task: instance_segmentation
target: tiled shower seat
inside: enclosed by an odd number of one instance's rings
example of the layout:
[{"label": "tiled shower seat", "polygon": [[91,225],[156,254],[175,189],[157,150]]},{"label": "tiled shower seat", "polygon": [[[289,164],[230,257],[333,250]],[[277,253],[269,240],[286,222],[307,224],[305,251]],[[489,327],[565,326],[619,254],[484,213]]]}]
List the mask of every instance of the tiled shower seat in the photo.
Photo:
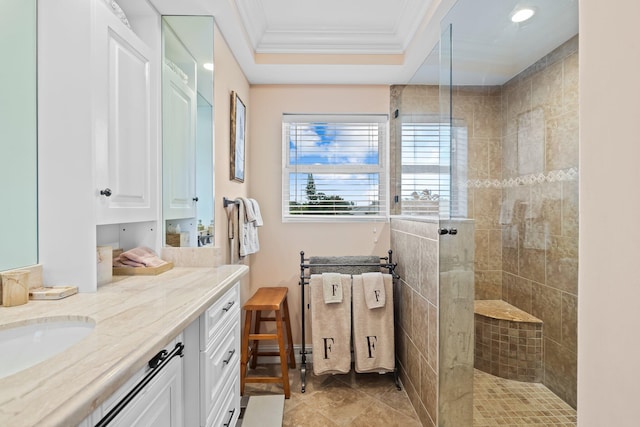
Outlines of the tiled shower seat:
[{"label": "tiled shower seat", "polygon": [[475,330],[475,351],[474,364],[475,368],[500,377],[513,380],[529,382],[541,382],[543,370],[543,322],[530,314],[501,300],[476,300],[474,304]]}]

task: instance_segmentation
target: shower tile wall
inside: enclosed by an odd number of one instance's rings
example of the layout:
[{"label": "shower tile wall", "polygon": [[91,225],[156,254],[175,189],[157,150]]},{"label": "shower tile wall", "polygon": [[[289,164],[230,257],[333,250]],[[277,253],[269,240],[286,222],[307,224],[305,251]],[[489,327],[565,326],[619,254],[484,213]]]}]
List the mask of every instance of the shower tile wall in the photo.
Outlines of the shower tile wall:
[{"label": "shower tile wall", "polygon": [[398,263],[397,271],[401,279],[394,296],[395,308],[397,315],[396,329],[397,353],[400,364],[400,375],[402,382],[423,426],[438,426],[438,327],[438,247],[437,222],[422,222],[391,219],[391,247],[394,252],[394,258]]},{"label": "shower tile wall", "polygon": [[[502,258],[502,299],[540,318],[544,323],[544,384],[575,408],[577,397],[577,327],[578,213],[578,40],[576,36],[546,56],[504,85],[502,93],[503,176],[502,203],[497,217],[503,231]],[[476,291],[476,297],[486,298]]]},{"label": "shower tile wall", "polygon": [[502,190],[498,184],[502,178],[501,98],[501,88],[490,86],[470,87],[454,87],[453,100],[453,114],[455,119],[462,119],[467,126],[468,138],[468,217],[475,220],[475,254],[474,267],[476,299],[502,299],[502,230],[499,219]]},{"label": "shower tile wall", "polygon": [[437,221],[425,222],[397,219],[391,219],[391,243],[398,266],[397,271],[401,279],[394,298],[397,321],[396,325],[397,351],[400,363],[400,374],[402,382],[423,426],[462,426],[471,425],[473,416],[473,278],[472,272],[473,256],[473,223],[469,221],[455,221],[450,225],[458,229],[458,236],[441,237],[447,241],[439,242]]},{"label": "shower tile wall", "polygon": [[[456,87],[453,94],[454,118],[464,120],[468,129],[468,217],[475,220],[475,299],[502,299],[544,320],[544,384],[575,408],[577,396],[577,290],[578,240],[578,40],[576,36],[501,87]],[[401,114],[439,113],[438,86],[393,86],[391,92],[391,113],[398,109]],[[397,257],[423,273],[409,272],[417,280],[427,272],[423,256],[431,256],[429,250],[437,250],[436,238],[424,237],[418,252],[417,246],[405,247]],[[391,119],[391,165],[398,172],[400,167],[396,121]],[[406,302],[417,296],[424,298],[424,281],[411,281],[414,285],[402,289]],[[404,376],[412,377],[412,371],[420,372],[421,361],[406,359]],[[392,170],[392,191],[399,195],[399,174]],[[392,225],[392,248],[396,251],[393,239],[402,239]],[[404,306],[404,328],[410,318]],[[412,329],[405,329],[405,340]],[[438,304],[427,299],[433,308]],[[397,207],[391,213],[400,213]]]}]

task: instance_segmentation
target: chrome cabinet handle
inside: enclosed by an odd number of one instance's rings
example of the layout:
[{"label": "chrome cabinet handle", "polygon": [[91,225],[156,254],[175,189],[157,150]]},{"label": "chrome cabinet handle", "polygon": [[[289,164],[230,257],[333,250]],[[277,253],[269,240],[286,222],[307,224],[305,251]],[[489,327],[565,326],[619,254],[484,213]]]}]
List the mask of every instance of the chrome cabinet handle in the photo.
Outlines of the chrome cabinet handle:
[{"label": "chrome cabinet handle", "polygon": [[229,351],[229,355],[227,359],[225,360],[223,360],[223,364],[228,364],[232,358],[235,353],[236,350],[234,349]]},{"label": "chrome cabinet handle", "polygon": [[104,190],[100,190],[100,195],[105,195],[103,196],[110,197],[112,194],[112,190],[109,188],[105,188]]},{"label": "chrome cabinet handle", "polygon": [[235,301],[230,301],[227,305],[226,307],[222,308],[223,309],[221,310],[226,312],[230,310],[231,308],[235,303]]}]

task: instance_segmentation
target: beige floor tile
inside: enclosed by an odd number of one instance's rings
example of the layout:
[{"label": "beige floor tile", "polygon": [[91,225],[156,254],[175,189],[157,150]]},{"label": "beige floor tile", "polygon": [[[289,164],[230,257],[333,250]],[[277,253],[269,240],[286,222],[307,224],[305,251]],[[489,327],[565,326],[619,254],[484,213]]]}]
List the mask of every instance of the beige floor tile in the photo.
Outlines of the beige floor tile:
[{"label": "beige floor tile", "polygon": [[[421,426],[420,421],[404,389],[400,391],[396,389],[392,374],[355,374],[314,376],[309,366],[306,377],[306,393],[301,393],[300,371],[296,369],[289,372],[291,399],[285,399],[283,427],[360,427]],[[519,382],[507,380],[476,370],[474,376],[474,427],[518,426],[541,427],[563,426],[576,427],[576,411],[541,384]],[[246,384],[245,395],[282,394],[282,386],[278,384]],[[271,375],[279,371],[279,365],[266,365],[250,371],[250,374]]]},{"label": "beige floor tile", "polygon": [[513,381],[493,376],[475,369],[474,376],[474,427],[513,426],[545,427],[558,426],[576,426],[576,411],[549,390],[543,384]]}]

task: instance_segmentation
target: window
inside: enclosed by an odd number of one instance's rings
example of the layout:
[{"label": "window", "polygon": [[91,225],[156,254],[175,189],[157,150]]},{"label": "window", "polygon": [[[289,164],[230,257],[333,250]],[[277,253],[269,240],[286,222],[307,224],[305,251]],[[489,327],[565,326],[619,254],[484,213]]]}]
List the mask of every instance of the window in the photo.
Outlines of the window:
[{"label": "window", "polygon": [[465,217],[467,207],[466,191],[467,131],[466,126],[460,121],[454,121],[453,129],[449,123],[442,123],[438,116],[420,115],[402,116],[401,129],[401,213],[411,215],[424,215]]},{"label": "window", "polygon": [[293,221],[307,219],[324,220],[341,220],[387,218],[387,174],[386,169],[387,115],[285,115],[283,117],[283,221]]}]

